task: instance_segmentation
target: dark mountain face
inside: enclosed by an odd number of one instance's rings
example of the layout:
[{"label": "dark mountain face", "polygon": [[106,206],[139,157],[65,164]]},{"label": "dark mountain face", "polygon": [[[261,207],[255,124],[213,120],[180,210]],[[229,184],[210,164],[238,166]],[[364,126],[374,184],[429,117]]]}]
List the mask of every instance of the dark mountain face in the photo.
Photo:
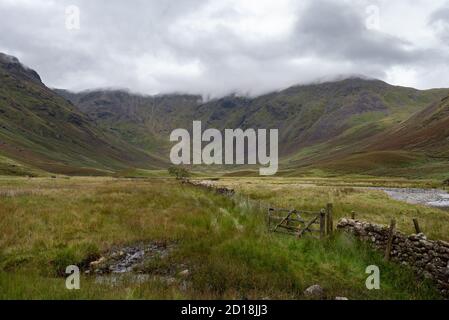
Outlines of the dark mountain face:
[{"label": "dark mountain face", "polygon": [[17,58],[13,57],[0,52],[0,67],[7,72],[12,75],[19,79],[32,81],[37,83],[41,83],[41,79],[39,75],[35,71],[28,68],[21,64]]},{"label": "dark mountain face", "polygon": [[217,128],[221,130],[228,128],[254,128],[279,129],[281,154],[285,157],[290,157],[309,147],[324,148],[328,154],[326,143],[341,144],[349,148],[405,119],[410,115],[443,96],[443,91],[437,90],[421,91],[409,88],[395,87],[378,80],[364,80],[356,78],[335,82],[295,87],[254,98],[241,97],[233,95],[202,103],[199,96],[187,95],[169,95],[150,97],[140,96],[121,91],[97,91],[74,94],[63,94],[81,110],[97,121],[100,125],[114,130],[119,136],[140,147],[167,153],[169,132],[176,128],[191,128],[192,120],[201,120],[205,128]]},{"label": "dark mountain face", "polygon": [[98,170],[103,172],[111,171],[137,165],[150,167],[151,162],[157,161],[141,150],[129,145],[108,132],[97,128],[89,117],[81,112],[69,102],[43,85],[36,72],[25,67],[19,63],[17,59],[1,54],[0,59],[0,155],[23,162],[47,171],[71,173],[94,173]]},{"label": "dark mountain face", "polygon": [[133,94],[125,91],[112,91],[108,90],[83,92],[76,94],[61,90],[56,91],[76,105],[80,111],[86,114],[92,119],[103,129],[113,132],[118,139],[122,139],[135,146],[158,155],[169,161],[169,136],[171,131],[176,128],[190,128],[192,124],[191,119],[196,107],[201,103],[201,97],[192,95],[177,95],[145,96]]}]

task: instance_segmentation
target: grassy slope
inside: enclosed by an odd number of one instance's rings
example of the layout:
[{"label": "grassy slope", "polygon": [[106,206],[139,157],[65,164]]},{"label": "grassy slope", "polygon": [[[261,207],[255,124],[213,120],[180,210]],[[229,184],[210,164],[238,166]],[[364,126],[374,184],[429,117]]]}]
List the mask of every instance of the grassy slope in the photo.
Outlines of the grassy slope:
[{"label": "grassy slope", "polygon": [[47,88],[37,79],[26,77],[27,70],[18,63],[12,64],[0,64],[0,154],[9,158],[46,171],[70,174],[104,174],[119,169],[135,166],[150,167],[150,163],[159,164],[161,163],[140,150],[127,144],[110,134],[95,127],[91,121],[65,100]]},{"label": "grassy slope", "polygon": [[0,155],[0,176],[28,176],[32,177],[37,176],[42,176],[49,175],[44,171],[40,170],[6,157]]},{"label": "grassy slope", "polygon": [[[384,262],[382,257],[351,238],[343,235],[324,241],[300,240],[266,232],[265,213],[242,199],[231,200],[200,189],[180,185],[173,181],[157,179],[145,180],[118,180],[105,178],[37,179],[2,178],[0,182],[0,298],[48,298],[52,299],[121,298],[129,299],[142,298],[304,298],[301,293],[307,287],[318,282],[324,287],[329,297],[346,296],[352,299],[430,299],[439,297],[430,285],[414,278],[410,271],[394,264]],[[166,264],[186,263],[191,271],[188,287],[183,289],[178,283],[167,284],[155,279],[141,284],[125,282],[113,287],[96,283],[93,277],[83,276],[80,291],[65,290],[65,279],[56,276],[58,270],[69,264],[80,263],[90,256],[117,245],[154,240],[177,241],[177,248]],[[276,189],[272,192],[258,185],[257,190],[251,189],[249,194],[256,199],[270,200],[275,194],[291,205],[307,205],[297,200],[303,197],[318,196],[308,206],[317,209],[337,192],[287,193]],[[373,263],[381,268],[381,290],[368,291],[365,287],[365,268]],[[365,204],[350,191],[337,191],[350,196],[345,201],[356,201],[353,205],[364,206],[366,212],[377,213],[372,207],[373,201]],[[430,214],[424,214],[421,220],[425,231],[428,226],[425,221],[433,221]],[[341,212],[340,202],[333,198],[337,205],[337,213]]]},{"label": "grassy slope", "polygon": [[449,151],[449,96],[416,113],[405,121],[389,129],[366,140],[360,152],[338,159],[334,161],[330,160],[321,164],[322,167],[332,171],[339,172],[364,173],[373,175],[396,176],[401,176],[413,178],[430,178],[443,180],[448,178]]},{"label": "grassy slope", "polygon": [[[295,87],[254,98],[229,96],[203,103],[198,102],[199,96],[173,95],[150,97],[144,97],[121,91],[96,91],[77,94],[60,91],[84,112],[96,120],[102,127],[111,129],[120,137],[137,146],[145,148],[166,157],[169,146],[167,142],[170,131],[175,128],[191,128],[192,120],[202,120],[204,126],[221,129],[228,128],[278,128],[280,135],[281,168],[291,169],[300,173],[309,167],[320,168],[330,172],[346,172],[353,169],[352,164],[356,164],[353,172],[377,175],[397,173],[397,162],[403,162],[407,165],[411,161],[399,153],[397,161],[393,159],[393,154],[383,162],[378,160],[383,154],[366,154],[357,161],[357,152],[362,151],[373,137],[394,127],[431,103],[440,99],[447,94],[447,90],[441,89],[421,91],[410,88],[392,86],[377,80],[348,79],[342,81]],[[346,157],[351,157],[351,165],[346,165]]]},{"label": "grassy slope", "polygon": [[175,128],[187,126],[186,120],[190,120],[190,128],[192,116],[200,98],[196,96],[178,94],[155,96],[144,96],[120,90],[89,91],[78,93],[74,93],[63,90],[56,90],[57,93],[71,101],[83,112],[96,121],[99,126],[114,133],[116,137],[124,140],[131,144],[143,149],[152,154],[166,159],[170,149],[169,136],[171,131]]},{"label": "grassy slope", "polygon": [[404,122],[376,138],[377,142],[368,147],[374,150],[406,150],[425,153],[434,158],[449,161],[449,95],[440,101],[434,103],[423,110],[417,113]]}]

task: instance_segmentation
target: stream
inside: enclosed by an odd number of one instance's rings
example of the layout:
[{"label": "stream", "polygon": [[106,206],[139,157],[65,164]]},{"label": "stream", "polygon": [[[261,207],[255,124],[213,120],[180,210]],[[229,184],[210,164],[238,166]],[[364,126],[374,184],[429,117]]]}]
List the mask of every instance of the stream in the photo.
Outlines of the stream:
[{"label": "stream", "polygon": [[391,188],[373,187],[368,188],[374,190],[382,190],[392,198],[396,200],[403,201],[412,204],[419,204],[437,208],[445,209],[449,209],[449,194],[445,190],[437,189],[406,188]]}]

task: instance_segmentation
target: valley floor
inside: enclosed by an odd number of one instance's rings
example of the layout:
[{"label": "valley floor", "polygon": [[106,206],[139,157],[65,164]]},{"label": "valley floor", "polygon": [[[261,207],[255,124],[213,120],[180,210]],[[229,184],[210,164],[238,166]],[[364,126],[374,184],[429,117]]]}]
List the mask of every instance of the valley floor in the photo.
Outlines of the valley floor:
[{"label": "valley floor", "polygon": [[[416,278],[410,270],[383,260],[382,256],[347,235],[339,234],[326,240],[302,239],[269,233],[266,226],[266,206],[319,210],[329,202],[334,203],[335,221],[355,210],[358,218],[386,224],[392,216],[398,220],[398,228],[406,232],[413,231],[412,218],[418,217],[422,228],[429,238],[449,240],[449,213],[441,210],[412,205],[393,200],[381,191],[363,191],[352,187],[349,182],[325,179],[255,178],[223,178],[215,183],[236,188],[237,195],[232,199],[166,178],[134,179],[92,178],[15,178],[5,177],[0,179],[0,299],[243,299],[304,299],[304,289],[318,283],[324,288],[327,299],[343,296],[353,299],[437,299],[442,298],[431,284]],[[119,248],[150,244],[163,244],[170,247],[170,252],[158,255],[158,249],[152,258],[142,263],[137,270],[146,277],[136,281],[134,276],[125,276],[114,282],[104,281],[94,273],[84,274],[90,263]],[[80,290],[66,290],[64,273],[65,267],[72,264],[79,265],[83,271]],[[381,271],[381,290],[367,290],[365,268],[370,265],[378,265]],[[380,182],[358,182],[364,185]],[[390,186],[401,182],[390,181]]]}]

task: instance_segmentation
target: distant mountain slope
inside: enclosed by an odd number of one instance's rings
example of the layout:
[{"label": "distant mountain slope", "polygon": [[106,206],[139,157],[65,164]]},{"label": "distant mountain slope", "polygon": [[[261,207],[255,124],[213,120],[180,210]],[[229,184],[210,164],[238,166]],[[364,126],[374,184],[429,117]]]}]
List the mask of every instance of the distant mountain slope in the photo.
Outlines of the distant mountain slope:
[{"label": "distant mountain slope", "polygon": [[[417,112],[406,120],[388,129],[365,140],[354,149],[352,153],[342,155],[333,159],[327,159],[316,166],[329,170],[350,173],[359,173],[377,175],[401,176],[419,178],[425,177],[430,178],[445,179],[449,178],[449,97],[446,97]],[[449,94],[448,89],[445,94]]]},{"label": "distant mountain slope", "polygon": [[24,66],[15,58],[0,53],[0,155],[46,171],[72,174],[95,174],[127,168],[131,166],[150,167],[150,164],[156,165],[162,163],[144,152],[123,142],[107,132],[98,129],[91,120],[66,100],[53,92],[42,83],[38,74]]},{"label": "distant mountain slope", "polygon": [[[207,121],[209,125],[221,127],[220,124],[225,122],[226,127],[279,128],[281,151],[284,157],[298,155],[298,152],[310,150],[310,146],[316,149],[321,153],[329,151],[329,146],[325,146],[324,150],[318,147],[332,141],[332,145],[342,147],[351,146],[363,139],[382,131],[407,118],[416,111],[420,110],[430,103],[441,98],[444,93],[440,90],[421,91],[410,88],[396,87],[377,80],[366,80],[355,78],[341,81],[294,87],[275,93],[251,99],[233,98],[224,98],[214,103],[201,106],[198,115]],[[307,158],[308,155],[299,153],[299,158]]]},{"label": "distant mountain slope", "polygon": [[392,127],[433,102],[441,99],[448,90],[430,90],[422,91],[410,88],[392,86],[382,81],[354,78],[341,81],[294,87],[254,98],[242,97],[232,95],[206,102],[202,102],[199,96],[181,95],[169,95],[150,97],[144,97],[121,91],[97,91],[83,92],[76,94],[62,91],[58,91],[104,127],[113,130],[120,137],[140,147],[146,147],[153,151],[167,153],[169,132],[175,128],[191,128],[192,120],[201,120],[204,126],[221,129],[230,128],[278,128],[280,136],[280,150],[284,166],[289,167],[305,166],[328,157],[344,156],[364,146],[365,140]]},{"label": "distant mountain slope", "polygon": [[295,175],[317,168],[333,172],[376,174],[400,174],[401,170],[417,164],[427,165],[429,158],[439,158],[435,172],[441,172],[449,167],[444,161],[448,154],[447,142],[448,112],[447,101],[448,89],[422,90],[393,86],[381,81],[352,78],[340,81],[298,86],[253,98],[233,95],[205,102],[197,95],[175,94],[144,96],[121,90],[97,90],[75,93],[63,90],[51,90],[44,85],[36,72],[25,67],[15,58],[0,54],[0,172],[32,173],[35,168],[47,171],[74,174],[101,174],[118,172],[132,172],[133,168],[161,168],[167,166],[170,147],[169,134],[175,128],[191,128],[193,120],[202,120],[204,128],[279,129],[281,169]]},{"label": "distant mountain slope", "polygon": [[419,151],[435,157],[444,157],[449,159],[449,96],[442,99],[440,102],[434,103],[427,108],[417,113],[407,120],[385,134],[378,137],[378,140],[370,147],[374,150],[400,150]]},{"label": "distant mountain slope", "polygon": [[202,100],[200,96],[178,94],[155,96],[146,96],[135,94],[122,90],[100,90],[75,93],[63,90],[54,90],[59,94],[72,102],[79,110],[95,120],[100,127],[114,133],[117,137],[149,152],[158,154],[168,160],[170,144],[169,137],[171,130],[180,127],[191,127],[191,120],[196,108]]}]

